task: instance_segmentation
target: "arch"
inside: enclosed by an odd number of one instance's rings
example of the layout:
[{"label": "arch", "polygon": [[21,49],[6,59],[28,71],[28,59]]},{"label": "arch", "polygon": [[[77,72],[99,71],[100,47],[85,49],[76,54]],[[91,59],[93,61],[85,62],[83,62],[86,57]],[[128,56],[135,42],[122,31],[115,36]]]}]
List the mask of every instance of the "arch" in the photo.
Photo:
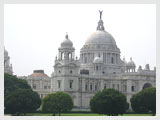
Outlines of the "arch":
[{"label": "arch", "polygon": [[71,67],[76,67],[77,65],[73,63],[69,63],[68,66]]},{"label": "arch", "polygon": [[61,52],[61,60],[65,59],[64,58],[64,52]]},{"label": "arch", "polygon": [[148,83],[145,83],[143,86],[142,90],[146,88],[152,87],[152,84]]},{"label": "arch", "polygon": [[98,71],[98,66],[96,66],[96,71]]},{"label": "arch", "polygon": [[63,65],[61,63],[57,63],[56,65],[55,63],[55,67],[61,67]]},{"label": "arch", "polygon": [[72,53],[68,53],[68,57],[70,61],[72,58]]}]

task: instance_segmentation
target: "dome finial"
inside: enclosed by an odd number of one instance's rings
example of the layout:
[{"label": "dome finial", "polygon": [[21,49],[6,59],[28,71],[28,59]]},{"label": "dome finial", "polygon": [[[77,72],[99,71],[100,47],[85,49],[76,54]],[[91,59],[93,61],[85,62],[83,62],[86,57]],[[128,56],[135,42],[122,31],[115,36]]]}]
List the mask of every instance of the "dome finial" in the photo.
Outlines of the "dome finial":
[{"label": "dome finial", "polygon": [[66,34],[65,38],[68,39],[68,33],[66,31]]},{"label": "dome finial", "polygon": [[104,12],[99,10],[100,15],[100,19],[98,23],[97,30],[101,30],[104,31],[105,30],[103,25],[102,16],[102,12]]},{"label": "dome finial", "polygon": [[99,9],[100,16],[100,20],[102,18],[102,14],[103,10],[101,12]]}]

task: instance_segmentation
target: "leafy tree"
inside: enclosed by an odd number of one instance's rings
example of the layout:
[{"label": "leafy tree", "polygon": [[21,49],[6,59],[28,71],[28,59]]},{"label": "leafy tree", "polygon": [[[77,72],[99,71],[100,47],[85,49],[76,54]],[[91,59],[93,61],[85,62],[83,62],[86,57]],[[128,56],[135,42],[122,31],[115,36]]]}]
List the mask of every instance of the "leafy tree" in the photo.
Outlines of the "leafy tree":
[{"label": "leafy tree", "polygon": [[149,88],[146,88],[138,93],[132,96],[131,100],[130,98],[132,108],[135,112],[140,113],[148,113],[150,110],[154,116],[156,113],[156,88],[152,87]]},{"label": "leafy tree", "polygon": [[124,95],[120,92],[116,90],[112,89],[106,89],[108,90],[104,90],[97,93],[93,97],[90,101],[90,107],[92,112],[100,114],[105,114],[111,116],[109,115],[116,116],[119,114],[121,114],[121,115],[128,109],[126,100],[126,96]]},{"label": "leafy tree", "polygon": [[40,107],[41,103],[41,100],[38,94],[30,89],[18,89],[8,95],[7,97],[6,95],[5,101],[5,105],[6,111],[12,114],[20,115],[22,113],[25,115],[26,112],[32,112],[36,110],[36,109]]},{"label": "leafy tree", "polygon": [[52,112],[54,116],[55,115],[58,113],[59,115],[63,112],[65,112],[70,111],[73,107],[73,103],[72,99],[67,93],[61,92],[55,92],[57,93],[52,93],[46,96],[43,100],[42,106],[42,110],[45,112]]},{"label": "leafy tree", "polygon": [[31,89],[31,88],[26,81],[18,78],[16,76],[10,75],[6,73],[4,75],[4,95],[5,97],[9,95],[9,94],[17,89],[21,88],[24,89]]}]

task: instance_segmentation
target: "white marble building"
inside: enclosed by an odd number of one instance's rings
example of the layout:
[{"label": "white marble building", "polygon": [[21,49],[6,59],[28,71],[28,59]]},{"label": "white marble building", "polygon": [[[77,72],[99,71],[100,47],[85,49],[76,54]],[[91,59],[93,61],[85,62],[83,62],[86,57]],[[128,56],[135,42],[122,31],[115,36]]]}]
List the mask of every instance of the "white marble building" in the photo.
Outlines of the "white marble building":
[{"label": "white marble building", "polygon": [[47,94],[51,93],[51,81],[50,77],[46,74],[45,75],[44,70],[34,70],[32,74],[27,76],[19,76],[19,78],[26,80],[27,80],[28,84],[31,86],[32,90],[37,92],[39,95],[41,99],[45,97]]},{"label": "white marble building", "polygon": [[122,92],[127,96],[127,100],[130,104],[130,99],[132,95],[138,92],[147,87],[156,86],[156,67],[151,71],[148,63],[143,70],[141,66],[136,71],[136,66],[131,57],[129,62],[126,62],[124,57],[121,61],[120,54],[120,50],[116,44],[116,42],[112,35],[106,31],[103,25],[103,22],[101,18],[102,12],[100,12],[100,20],[98,21],[98,25],[96,31],[88,37],[80,51],[80,59],[75,58],[75,50],[72,42],[66,34],[65,39],[61,44],[58,50],[58,57],[56,57],[54,68],[54,71],[51,77],[51,86],[52,92],[63,91],[69,93],[72,97],[74,102],[74,106],[81,108],[89,108],[89,104],[90,100],[94,94],[98,91],[109,88],[113,88]]},{"label": "white marble building", "polygon": [[12,65],[11,63],[10,65],[10,58],[8,54],[8,52],[5,48],[4,50],[4,73],[13,74]]},{"label": "white marble building", "polygon": [[[102,12],[100,12],[100,20],[98,21],[98,25],[96,31],[92,34],[89,37],[85,42],[80,51],[80,58],[75,57],[75,49],[71,40],[69,39],[68,34],[65,36],[65,40],[62,42],[58,50],[58,55],[55,60],[54,67],[54,71],[50,77],[45,74],[43,70],[34,70],[33,74],[26,76],[20,78],[26,79],[28,83],[34,91],[38,92],[41,98],[52,92],[61,91],[66,92],[70,94],[73,100],[75,107],[80,108],[88,109],[90,100],[95,94],[98,91],[109,88],[113,88],[122,92],[127,96],[127,100],[130,104],[130,99],[132,95],[138,92],[147,87],[156,86],[156,68],[151,70],[148,63],[143,70],[141,66],[136,70],[136,66],[131,57],[129,62],[126,61],[125,58],[121,59],[120,54],[120,50],[117,45],[115,40],[111,34],[106,31],[103,24],[103,20],[101,18]],[[5,62],[6,71],[12,70],[9,62],[8,53],[6,52]]]}]

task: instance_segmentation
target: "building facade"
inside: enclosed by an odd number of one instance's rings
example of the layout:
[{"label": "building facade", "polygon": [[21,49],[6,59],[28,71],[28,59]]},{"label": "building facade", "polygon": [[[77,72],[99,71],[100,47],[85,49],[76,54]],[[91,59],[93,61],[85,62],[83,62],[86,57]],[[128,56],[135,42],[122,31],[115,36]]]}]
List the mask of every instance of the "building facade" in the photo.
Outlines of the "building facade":
[{"label": "building facade", "polygon": [[[26,80],[33,90],[37,92],[40,96],[40,98],[44,98],[48,94],[52,92],[62,91],[66,92],[71,95],[75,107],[82,109],[88,109],[90,100],[95,94],[95,93],[104,89],[111,88],[115,89],[121,92],[126,95],[128,101],[130,104],[130,99],[132,95],[142,90],[147,87],[156,86],[156,68],[151,70],[148,63],[143,70],[140,65],[136,70],[136,65],[131,57],[128,63],[125,58],[121,59],[120,50],[117,45],[115,40],[112,35],[105,30],[103,23],[102,17],[102,13],[100,10],[100,19],[97,26],[96,31],[88,37],[88,38],[85,42],[80,51],[80,58],[75,57],[75,49],[72,42],[69,38],[68,34],[66,34],[65,39],[61,44],[58,50],[58,56],[56,56],[54,66],[54,71],[50,77],[45,74],[43,70],[34,70],[32,75],[20,77]],[[12,73],[12,67],[9,62],[9,57],[7,51],[5,51],[5,72]]]},{"label": "building facade", "polygon": [[127,62],[124,57],[121,61],[120,54],[120,50],[116,44],[116,42],[112,35],[105,30],[103,23],[102,16],[102,12],[100,12],[100,20],[98,21],[98,25],[96,31],[88,37],[80,51],[80,59],[75,58],[75,50],[72,42],[66,34],[65,39],[61,44],[58,50],[58,56],[55,60],[54,71],[51,77],[51,86],[52,92],[61,91],[67,92],[71,95],[74,102],[74,106],[80,108],[89,108],[90,99],[94,96],[96,92],[104,89],[111,88],[115,89],[125,94],[129,103],[130,103],[130,99],[132,95],[140,91],[145,88],[152,86],[156,86],[156,68],[151,70],[148,63],[143,70],[141,66],[136,70],[136,66],[131,57],[129,62]]},{"label": "building facade", "polygon": [[29,84],[33,91],[36,91],[39,95],[42,100],[46,95],[49,95],[47,94],[51,93],[51,82],[50,78],[46,73],[45,75],[44,70],[34,70],[32,74],[27,76],[19,76],[19,78],[26,80],[28,84]]}]

